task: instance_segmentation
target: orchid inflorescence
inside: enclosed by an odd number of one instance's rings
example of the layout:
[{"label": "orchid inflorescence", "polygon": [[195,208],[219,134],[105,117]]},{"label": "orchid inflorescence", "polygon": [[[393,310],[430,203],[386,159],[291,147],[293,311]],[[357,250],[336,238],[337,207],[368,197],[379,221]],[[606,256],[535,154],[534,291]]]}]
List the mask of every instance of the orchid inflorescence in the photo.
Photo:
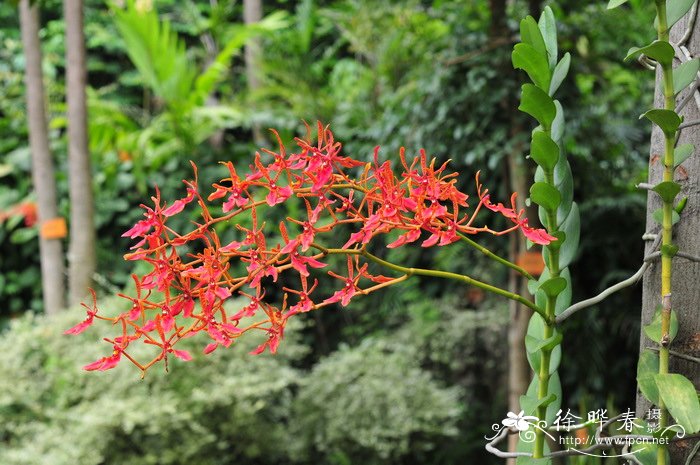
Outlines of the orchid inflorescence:
[{"label": "orchid inflorescence", "polygon": [[[389,161],[380,162],[378,146],[371,164],[345,156],[330,130],[319,123],[314,143],[310,127],[305,138],[294,139],[298,150],[288,154],[277,132],[272,130],[280,146],[277,152],[265,149],[256,154],[248,174],[240,174],[232,162],[223,163],[230,175],[213,185],[214,190],[206,198],[199,188],[196,164],[193,180],[184,181],[187,195],[169,204],[163,202],[157,189],[151,206],[142,205],[145,216],[123,235],[138,241],[124,258],[149,263],[153,269],[143,276],[133,275],[136,296],[119,295],[132,303],[131,309],[112,318],[99,314],[94,295],[85,320],[65,332],[78,335],[99,318],[121,326],[121,334],[104,340],[113,345],[113,353],[83,367],[87,370],[113,369],[124,356],[143,371],[171,355],[186,361],[192,358],[188,351],[174,349],[178,341],[204,331],[210,339],[203,352],[210,353],[220,346],[228,347],[242,334],[252,331],[266,332],[268,338],[251,353],[276,352],[289,317],[337,303],[345,307],[355,296],[367,294],[407,279],[413,270],[394,265],[369,253],[365,248],[373,238],[393,232],[388,248],[394,248],[421,241],[421,247],[444,246],[478,233],[500,235],[519,230],[534,243],[545,245],[556,239],[543,230],[529,226],[523,212],[516,209],[514,195],[510,207],[493,203],[476,175],[478,203],[469,211],[468,196],[456,187],[456,173],[447,173],[447,162],[437,167],[434,159],[429,160],[424,151],[410,161],[401,148],[398,172]],[[272,245],[260,217],[261,210],[290,201],[302,203],[302,215],[278,223],[279,239]],[[330,296],[317,296],[318,279],[312,276],[312,269],[322,270],[330,264],[323,260],[333,254],[347,255],[347,270],[326,273],[340,282],[342,287]],[[508,229],[496,230],[474,224],[482,207],[502,215],[512,223]],[[178,232],[168,225],[169,219],[196,205],[199,219],[189,232]],[[282,273],[294,274],[283,282],[298,282],[297,288],[282,287],[282,304],[266,302],[266,287],[275,284]],[[137,361],[126,350],[138,339],[157,348],[155,356],[145,364]],[[227,314],[223,303],[235,293],[246,299],[247,304],[235,314]],[[235,224],[237,240],[223,244],[217,231],[223,223]],[[369,273],[370,260],[402,274],[396,278]],[[329,248],[320,244],[321,237],[345,238],[340,248]],[[266,317],[244,325],[244,320],[262,313]]]}]

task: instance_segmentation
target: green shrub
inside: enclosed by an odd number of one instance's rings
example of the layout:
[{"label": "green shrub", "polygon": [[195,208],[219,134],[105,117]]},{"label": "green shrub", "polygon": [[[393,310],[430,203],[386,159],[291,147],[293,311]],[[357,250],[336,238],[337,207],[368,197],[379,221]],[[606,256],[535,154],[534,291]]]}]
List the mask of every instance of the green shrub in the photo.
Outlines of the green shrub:
[{"label": "green shrub", "polygon": [[402,347],[384,340],[367,340],[357,348],[343,348],[320,362],[303,382],[294,402],[294,417],[291,425],[295,439],[291,452],[293,457],[307,461],[320,455],[325,463],[361,463],[366,464],[393,463],[410,454],[419,454],[433,448],[435,439],[458,434],[454,424],[460,413],[457,389],[443,388],[425,371],[420,368],[418,357],[410,347]]},{"label": "green shrub", "polygon": [[[4,465],[167,465],[319,463],[384,463],[421,456],[457,435],[456,422],[461,412],[458,389],[443,387],[421,366],[415,346],[400,347],[388,337],[334,353],[308,371],[298,369],[309,350],[298,342],[299,328],[292,324],[278,355],[247,355],[261,340],[245,336],[230,349],[220,349],[208,356],[200,354],[205,342],[196,337],[182,341],[182,346],[195,356],[188,364],[172,358],[168,374],[153,368],[142,381],[136,368],[126,361],[110,372],[83,372],[81,366],[105,355],[110,346],[97,340],[98,329],[90,328],[84,337],[67,337],[61,333],[82,317],[76,310],[54,317],[27,315],[15,320],[0,337],[0,408],[0,463]],[[106,308],[117,305],[109,300],[102,307]]]},{"label": "green shrub", "polygon": [[56,318],[29,316],[16,320],[0,339],[0,351],[8,355],[0,360],[0,462],[5,465],[62,464],[70,465],[113,464],[117,465],[178,464],[278,463],[286,453],[279,445],[287,441],[286,420],[289,416],[293,386],[300,375],[289,363],[306,352],[293,342],[292,329],[283,354],[276,356],[251,356],[247,353],[256,345],[254,339],[241,340],[234,349],[220,350],[209,356],[201,355],[202,341],[182,341],[196,358],[187,364],[172,359],[168,375],[152,369],[142,381],[138,371],[126,362],[109,373],[88,373],[79,369],[82,365],[100,357],[109,346],[89,337],[71,338],[60,333],[76,322],[77,312]]}]

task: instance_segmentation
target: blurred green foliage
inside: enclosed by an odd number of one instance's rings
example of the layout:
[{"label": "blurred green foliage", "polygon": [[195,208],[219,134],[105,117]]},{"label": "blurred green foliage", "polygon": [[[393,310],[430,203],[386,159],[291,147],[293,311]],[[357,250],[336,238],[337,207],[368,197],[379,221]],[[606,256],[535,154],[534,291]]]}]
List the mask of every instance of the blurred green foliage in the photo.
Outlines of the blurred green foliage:
[{"label": "blurred green foliage", "polygon": [[[96,341],[102,328],[91,328],[82,337],[66,337],[61,331],[73,323],[76,315],[69,313],[51,318],[29,314],[14,321],[0,340],[0,350],[13,356],[0,358],[0,444],[0,463],[7,465],[173,464],[294,463],[389,463],[443,463],[452,446],[461,441],[457,424],[474,422],[473,402],[480,391],[488,388],[486,380],[477,376],[481,359],[466,354],[477,352],[482,343],[498,341],[503,332],[504,312],[456,312],[447,308],[431,325],[415,321],[423,329],[418,338],[410,326],[352,348],[346,347],[309,370],[301,366],[309,347],[299,343],[300,318],[288,328],[283,350],[277,355],[252,356],[247,353],[261,341],[244,337],[232,347],[204,356],[201,351],[206,342],[193,338],[184,340],[181,347],[190,350],[195,359],[187,364],[171,359],[168,374],[153,370],[141,381],[135,368],[126,362],[110,373],[85,373],[79,366],[99,357],[109,346]],[[125,304],[112,299],[103,303],[109,314]],[[431,346],[435,338],[453,350]]]}]

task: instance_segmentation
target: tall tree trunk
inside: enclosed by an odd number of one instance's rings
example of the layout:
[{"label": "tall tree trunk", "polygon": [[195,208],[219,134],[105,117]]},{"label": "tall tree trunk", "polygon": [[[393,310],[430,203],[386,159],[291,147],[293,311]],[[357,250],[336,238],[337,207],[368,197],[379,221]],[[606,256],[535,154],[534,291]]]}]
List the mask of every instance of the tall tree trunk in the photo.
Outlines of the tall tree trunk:
[{"label": "tall tree trunk", "polygon": [[[525,349],[525,339],[529,322],[533,312],[528,308],[514,301],[509,302],[510,310],[510,321],[508,331],[509,374],[508,379],[508,410],[516,413],[520,411],[520,397],[526,393],[532,375]],[[525,165],[522,152],[518,151],[517,153],[509,153],[507,159],[508,165],[510,190],[519,194],[516,200],[518,210],[525,208],[525,200],[528,195],[528,189],[529,171]],[[527,249],[526,239],[521,235],[511,235],[509,259],[514,263]],[[527,280],[516,272],[510,271],[509,290],[520,295],[529,295]],[[518,442],[518,435],[509,435],[509,450],[514,452]],[[523,129],[516,126],[512,128],[511,133],[514,137]],[[508,464],[515,465],[515,459],[509,459]]]},{"label": "tall tree trunk", "polygon": [[[525,337],[531,312],[526,306],[510,301],[510,320],[508,330],[508,410],[514,412],[520,411],[520,396],[524,395],[529,385],[531,374],[525,351]],[[521,147],[516,147],[507,155],[506,166],[510,190],[518,193],[518,208],[524,208],[524,200],[528,194],[528,172]],[[489,33],[491,43],[502,42],[510,44],[511,32],[507,25],[507,0],[490,0],[491,19]],[[504,114],[513,115],[510,122],[510,136],[515,137],[523,131],[517,113],[513,110],[517,105],[515,95],[509,93],[502,103]],[[526,249],[526,241],[522,235],[510,235],[509,258],[513,263]],[[509,274],[509,290],[515,293],[528,295],[527,282],[516,271]],[[501,64],[503,76],[515,76],[514,71],[508,59]],[[510,435],[509,440],[509,450],[514,451],[518,442],[518,435]],[[509,459],[508,464],[515,465],[515,459]]]},{"label": "tall tree trunk", "polygon": [[[253,93],[261,87],[261,78],[260,61],[262,53],[262,48],[261,39],[257,37],[253,37],[247,41],[245,48],[245,58],[246,74],[248,82],[248,88]],[[245,24],[250,24],[258,22],[262,19],[263,9],[262,0],[244,0],[243,4],[244,8],[244,20]],[[259,146],[264,145],[265,138],[258,123],[253,123],[253,132],[255,144]]]},{"label": "tall tree trunk", "polygon": [[38,203],[38,219],[40,230],[40,252],[43,299],[46,313],[53,314],[60,311],[64,304],[64,268],[61,239],[48,239],[41,227],[48,221],[58,217],[56,186],[53,162],[50,152],[46,117],[41,52],[39,38],[39,13],[37,4],[30,6],[29,0],[21,0],[19,7],[21,32],[26,64],[25,77],[30,150],[32,158],[32,175]]},{"label": "tall tree trunk", "polygon": [[[671,346],[671,350],[696,357],[700,356],[700,280],[700,264],[677,257],[672,262],[672,306],[679,318],[679,332]],[[682,188],[679,198],[688,197],[687,206],[681,216],[681,220],[673,229],[673,242],[679,246],[679,250],[700,257],[700,177],[700,130],[695,126],[682,130],[678,144],[691,143],[695,145],[695,154],[683,163],[680,169],[676,170],[675,181],[681,184]],[[656,261],[644,277],[641,324],[648,324],[661,300],[660,262]],[[662,180],[664,143],[664,136],[658,128],[654,127],[652,134],[649,169],[649,184],[657,184]],[[681,373],[693,382],[696,388],[700,389],[700,368],[698,364],[670,355],[669,372]],[[672,464],[684,464],[688,453],[697,439],[673,442],[670,448]],[[647,207],[647,232],[662,234],[660,228],[652,218],[653,212],[662,205],[659,196],[650,192]],[[696,94],[681,112],[687,122],[700,119],[700,94]],[[696,21],[689,39],[685,45],[692,55],[700,54],[700,22]],[[682,38],[689,23],[686,16],[671,29],[670,39],[674,44]],[[660,73],[657,73],[655,103],[657,108],[663,106],[663,87]],[[651,406],[639,393],[637,399],[637,416],[642,418]],[[655,343],[649,340],[642,330],[640,348],[655,347]],[[651,242],[647,242],[645,255],[652,253]],[[679,101],[689,93],[688,89],[678,96]],[[700,454],[691,463],[700,465]]]},{"label": "tall tree trunk", "polygon": [[68,256],[69,268],[69,300],[71,304],[79,303],[87,295],[96,266],[94,211],[90,157],[88,146],[86,88],[87,73],[86,68],[86,56],[83,23],[83,0],[64,0],[64,16],[66,27],[66,95],[67,103],[69,172],[71,212],[69,252]]}]

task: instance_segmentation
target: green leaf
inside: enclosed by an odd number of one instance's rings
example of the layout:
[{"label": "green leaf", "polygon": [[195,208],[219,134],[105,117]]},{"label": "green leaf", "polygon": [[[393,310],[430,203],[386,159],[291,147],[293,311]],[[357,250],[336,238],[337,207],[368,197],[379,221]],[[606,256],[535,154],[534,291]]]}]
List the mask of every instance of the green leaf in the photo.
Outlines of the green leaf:
[{"label": "green leaf", "polygon": [[607,6],[607,9],[613,9],[618,7],[626,3],[627,3],[628,0],[610,0]]},{"label": "green leaf", "polygon": [[539,281],[535,279],[532,279],[528,281],[528,290],[531,294],[535,294],[537,290],[539,285]]},{"label": "green leaf", "polygon": [[546,246],[546,250],[551,251],[558,251],[566,240],[566,236],[565,232],[561,231],[554,231],[550,234],[557,239],[551,242]]},{"label": "green leaf", "polygon": [[567,52],[555,67],[551,80],[549,90],[549,95],[553,96],[555,92],[556,92],[567,75],[569,71],[571,59],[570,54]]},{"label": "green leaf", "polygon": [[682,121],[681,117],[673,110],[659,109],[652,109],[640,116],[640,119],[644,117],[648,119],[655,124],[668,136],[674,136]]},{"label": "green leaf", "polygon": [[525,71],[536,86],[543,90],[549,90],[551,75],[551,71],[548,64],[546,56],[540,53],[531,45],[527,43],[520,43],[515,45],[512,54],[512,64],[515,69],[521,69]]},{"label": "green leaf", "polygon": [[658,405],[659,401],[659,392],[654,377],[659,372],[659,358],[658,354],[647,349],[644,349],[640,355],[637,370],[637,380],[639,388],[645,397],[654,405]]},{"label": "green leaf", "polygon": [[576,202],[573,202],[569,214],[560,226],[560,230],[566,234],[566,239],[559,249],[559,264],[560,268],[565,268],[571,263],[576,256],[578,249],[580,238],[580,214],[578,206]]},{"label": "green leaf", "polygon": [[572,293],[571,276],[569,268],[564,268],[561,272],[560,276],[567,281],[567,286],[561,294],[557,298],[555,309],[555,315],[559,315],[572,304]]},{"label": "green leaf", "polygon": [[537,182],[530,187],[530,196],[531,200],[545,209],[552,212],[555,212],[561,201],[561,196],[557,189],[552,185],[545,182]]},{"label": "green leaf", "polygon": [[[541,420],[546,420],[548,424],[552,424],[561,405],[562,392],[560,379],[558,373],[552,373],[549,380],[548,387],[548,394],[551,395],[553,394],[556,398],[547,405],[546,418],[540,419]],[[526,396],[531,397],[537,397],[537,392],[539,384],[538,376],[534,376],[530,384],[526,393]],[[531,414],[536,414],[534,410]],[[546,400],[550,402],[550,398]]]},{"label": "green leaf", "polygon": [[678,374],[658,374],[654,377],[658,387],[660,398],[663,400],[666,407],[674,418],[685,430],[685,434],[692,434],[700,430],[700,404],[694,387],[691,381],[682,375]]},{"label": "green leaf", "polygon": [[[540,400],[535,396],[521,395],[519,399],[520,403],[520,408],[525,412],[537,412],[536,411],[541,401],[544,401],[545,399]],[[528,413],[525,415],[529,415]]]},{"label": "green leaf", "polygon": [[12,232],[9,238],[11,244],[25,244],[31,241],[36,240],[37,234],[37,228],[19,228]]},{"label": "green leaf", "polygon": [[147,86],[168,105],[173,106],[181,105],[191,93],[197,71],[186,52],[185,43],[171,27],[170,21],[160,20],[155,9],[143,11],[135,6],[134,2],[127,2],[127,9],[112,7],[117,28],[126,46],[127,54],[138,71],[143,82]]},{"label": "green leaf", "polygon": [[688,197],[683,197],[674,208],[675,212],[680,215],[682,213],[686,206],[688,201]]},{"label": "green leaf", "polygon": [[[663,225],[663,210],[664,209],[660,208],[653,212],[652,217],[658,224]],[[672,210],[672,225],[674,225],[680,221],[680,215],[674,210]]]},{"label": "green leaf", "polygon": [[627,55],[623,60],[628,61],[636,58],[640,55],[643,54],[650,58],[651,58],[662,64],[671,64],[675,54],[673,47],[669,42],[665,41],[655,40],[650,44],[641,48],[634,47],[629,50]]},{"label": "green leaf", "polygon": [[664,181],[654,186],[652,190],[658,194],[664,202],[669,203],[673,202],[678,193],[680,192],[681,188],[680,184],[670,181]]},{"label": "green leaf", "polygon": [[674,167],[678,167],[681,164],[691,156],[693,155],[694,151],[694,144],[684,144],[675,148],[674,155]]},{"label": "green leaf", "polygon": [[[685,15],[689,11],[693,4],[695,0],[674,0],[665,2],[666,6],[667,28],[669,29]],[[658,16],[655,20],[654,27],[656,28],[658,25]]]},{"label": "green leaf", "polygon": [[[573,204],[573,178],[570,166],[566,158],[565,153],[560,152],[559,160],[554,169],[554,184],[561,196],[561,202],[557,212],[557,224],[561,225],[569,215]],[[544,171],[540,166],[536,170],[534,178],[535,182],[542,182],[546,180]],[[545,211],[541,210],[538,212],[541,224],[546,224],[546,216]]]},{"label": "green leaf", "polygon": [[678,245],[672,244],[666,244],[662,245],[661,250],[662,255],[672,258],[676,255],[679,249]]},{"label": "green leaf", "polygon": [[567,286],[567,282],[564,278],[560,277],[554,277],[546,281],[539,286],[539,289],[545,292],[546,295],[550,297],[555,297],[559,295]]},{"label": "green leaf", "polygon": [[[660,307],[656,309],[656,311],[651,322],[643,327],[644,332],[649,339],[657,343],[661,343],[662,331],[662,312]],[[671,314],[669,334],[670,338],[669,343],[673,341],[677,334],[679,325],[677,315],[675,311],[671,309]]]},{"label": "green leaf", "polygon": [[554,99],[555,111],[555,117],[553,121],[552,121],[550,134],[552,139],[559,144],[562,139],[565,127],[564,111],[559,101]]},{"label": "green leaf", "polygon": [[522,410],[526,412],[533,412],[532,415],[534,415],[540,406],[547,406],[555,402],[557,398],[555,394],[551,394],[546,397],[542,399],[539,399],[535,396],[531,396],[525,395],[520,396],[520,405]]},{"label": "green leaf", "polygon": [[535,19],[531,16],[526,16],[520,23],[521,42],[532,46],[538,54],[545,58],[547,57],[547,50],[542,33],[541,32]]},{"label": "green leaf", "polygon": [[527,335],[526,338],[526,349],[529,353],[534,355],[539,356],[540,351],[545,350],[551,351],[560,344],[563,339],[563,333],[557,332],[552,336],[544,340],[535,338],[531,336]]},{"label": "green leaf", "polygon": [[683,63],[673,70],[673,84],[674,92],[677,94],[683,90],[695,80],[700,69],[700,59],[696,58]]},{"label": "green leaf", "polygon": [[550,137],[545,131],[535,131],[533,134],[531,146],[531,151],[530,155],[535,162],[545,170],[551,172],[558,162],[560,150],[558,145]]},{"label": "green leaf", "polygon": [[540,17],[538,24],[540,30],[546,46],[550,68],[554,68],[557,62],[558,56],[557,30],[553,12],[550,6],[546,6]]},{"label": "green leaf", "polygon": [[[557,296],[555,310],[555,315],[559,315],[567,308],[571,305],[572,297],[571,275],[568,268],[563,268],[559,276],[567,281],[567,287]],[[535,303],[540,307],[545,308],[547,297],[543,290],[538,292],[539,286],[551,277],[548,269],[545,269],[538,281],[534,281],[533,285],[528,287],[531,293],[535,295]],[[545,258],[548,258],[548,256],[545,248]],[[543,332],[537,337],[542,337]]]},{"label": "green leaf", "polygon": [[534,117],[547,131],[550,127],[556,115],[556,108],[552,99],[548,94],[538,87],[532,84],[527,83],[522,86],[521,103],[518,109]]},{"label": "green leaf", "polygon": [[566,220],[573,206],[573,178],[570,166],[566,158],[562,156],[554,171],[554,180],[555,186],[560,193],[562,199],[557,212],[557,224],[561,227],[562,223]]},{"label": "green leaf", "polygon": [[[544,339],[544,323],[542,317],[535,313],[530,319],[525,340],[526,348],[535,346],[542,340]],[[561,361],[562,350],[560,345],[556,345],[553,349],[550,356],[549,373],[552,374],[557,371]],[[530,365],[533,369],[535,373],[539,372],[541,360],[540,355],[526,350],[526,354]],[[538,295],[545,295],[541,292],[538,292]]]}]

